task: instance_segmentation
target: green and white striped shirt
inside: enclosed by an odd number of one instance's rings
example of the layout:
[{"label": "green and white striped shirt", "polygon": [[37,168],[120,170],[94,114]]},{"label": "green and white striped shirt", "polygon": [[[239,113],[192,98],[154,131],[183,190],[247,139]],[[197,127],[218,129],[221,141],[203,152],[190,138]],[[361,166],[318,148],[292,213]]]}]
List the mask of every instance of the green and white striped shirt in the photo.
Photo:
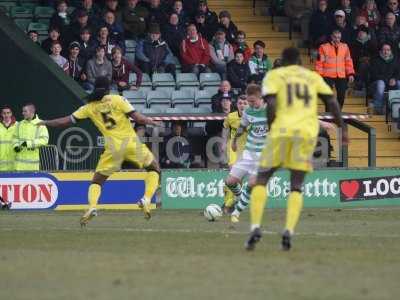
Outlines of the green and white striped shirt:
[{"label": "green and white striped shirt", "polygon": [[254,108],[250,107],[245,110],[242,116],[241,121],[241,126],[246,127],[248,132],[246,141],[245,150],[257,153],[261,153],[264,145],[266,136],[268,131],[267,118],[266,114],[267,106],[265,103],[261,108]]}]

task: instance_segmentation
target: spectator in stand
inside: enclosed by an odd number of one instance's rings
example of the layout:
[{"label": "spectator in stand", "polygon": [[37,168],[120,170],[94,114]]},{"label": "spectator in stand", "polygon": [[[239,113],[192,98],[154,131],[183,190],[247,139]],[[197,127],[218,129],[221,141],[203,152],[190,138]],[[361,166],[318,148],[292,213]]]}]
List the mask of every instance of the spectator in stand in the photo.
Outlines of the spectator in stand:
[{"label": "spectator in stand", "polygon": [[182,122],[173,122],[172,127],[171,134],[165,136],[164,141],[161,158],[162,157],[161,166],[165,168],[189,168],[193,158],[191,154],[192,150],[185,132],[186,128],[186,123]]},{"label": "spectator in stand", "polygon": [[357,6],[354,6],[351,2],[351,0],[341,0],[340,3],[340,4],[337,8],[337,10],[341,10],[345,12],[345,21],[351,26],[354,24],[356,16],[359,14],[359,10]]},{"label": "spectator in stand", "polygon": [[251,76],[250,69],[247,63],[244,58],[244,53],[241,49],[235,51],[235,60],[229,63],[227,69],[227,79],[231,84],[233,88],[240,89],[244,92],[249,81]]},{"label": "spectator in stand", "polygon": [[395,15],[391,12],[388,12],[385,17],[385,23],[380,29],[378,32],[378,41],[380,45],[384,44],[385,43],[390,44],[392,48],[392,52],[396,55],[398,53],[400,40],[400,28],[397,24]]},{"label": "spectator in stand", "polygon": [[226,79],[227,64],[234,59],[234,54],[232,45],[226,40],[225,33],[222,29],[218,29],[213,40],[212,41],[209,46],[213,72],[219,73],[222,79]]},{"label": "spectator in stand", "polygon": [[113,48],[117,46],[123,48],[122,43],[120,44],[109,36],[109,34],[108,27],[104,25],[104,26],[99,27],[98,35],[96,43],[96,47],[103,47],[105,51],[106,55],[109,60],[111,60],[111,53]]},{"label": "spectator in stand", "polygon": [[341,32],[338,30],[334,30],[331,35],[331,41],[323,44],[318,48],[319,56],[315,66],[316,71],[320,74],[331,87],[335,86],[337,93],[337,99],[342,109],[344,104],[347,87],[347,79],[351,84],[354,80],[354,73],[353,63],[348,45],[341,42]]},{"label": "spectator in stand", "polygon": [[177,14],[179,18],[179,24],[183,26],[187,26],[189,22],[189,18],[187,14],[183,9],[183,4],[182,0],[175,0],[173,5],[173,9],[172,12]]},{"label": "spectator in stand", "polygon": [[260,84],[265,75],[268,71],[272,69],[272,64],[268,57],[265,53],[265,43],[259,40],[258,40],[253,44],[254,52],[249,61],[249,66],[251,74],[250,81],[255,83]]},{"label": "spectator in stand", "polygon": [[284,4],[284,8],[286,16],[293,18],[295,22],[299,24],[300,26],[303,39],[306,43],[309,41],[309,25],[311,16],[313,11],[313,7],[315,0],[286,0]]},{"label": "spectator in stand", "polygon": [[161,26],[163,26],[168,23],[168,19],[166,13],[161,5],[161,4],[160,0],[150,0],[150,5],[149,14],[147,18],[147,23],[149,27],[150,25],[151,24],[156,23],[160,25]]},{"label": "spectator in stand", "polygon": [[88,92],[92,92],[94,88],[95,79],[100,76],[106,76],[111,82],[112,78],[112,65],[110,61],[108,61],[105,55],[105,49],[101,46],[96,47],[96,53],[94,57],[87,62],[86,68],[86,72],[87,80],[84,84],[84,89],[88,91]]},{"label": "spectator in stand", "polygon": [[[124,90],[136,90],[140,87],[142,80],[142,73],[140,69],[134,65],[130,65],[123,57],[122,49],[118,47],[114,47],[112,51],[112,83],[113,89],[117,90],[121,92]],[[129,73],[136,73],[136,85],[130,86],[129,81]]]},{"label": "spectator in stand", "polygon": [[331,13],[327,10],[328,4],[327,0],[319,0],[318,5],[318,10],[314,11],[311,17],[309,30],[310,34],[310,39],[313,47],[318,48],[322,44],[328,41],[330,32],[333,25],[333,19]]},{"label": "spectator in stand", "polygon": [[87,12],[84,10],[78,10],[75,15],[76,17],[74,23],[71,24],[69,30],[69,35],[68,37],[70,41],[80,40],[79,39],[81,31],[85,28],[89,28],[92,34],[93,33],[95,32],[95,26],[91,23],[89,22],[89,18]]},{"label": "spectator in stand", "polygon": [[55,12],[50,20],[50,27],[55,27],[60,29],[60,33],[63,38],[67,36],[68,32],[69,26],[71,23],[71,17],[68,13],[68,6],[66,1],[64,0],[60,0],[57,5],[57,11]]},{"label": "spectator in stand", "polygon": [[355,81],[354,88],[358,90],[362,88],[367,81],[367,77],[370,59],[375,56],[375,54],[377,51],[377,46],[376,41],[371,39],[371,36],[368,28],[364,26],[360,26],[356,37],[351,46],[351,56],[353,59],[354,67],[356,76]]},{"label": "spectator in stand", "polygon": [[370,27],[365,16],[361,15],[357,15],[355,23],[352,29],[352,41],[354,41],[356,39],[358,34],[359,28],[363,27],[367,27],[369,30],[369,34],[371,38],[371,40],[377,43],[377,39],[375,29]]},{"label": "spectator in stand", "polygon": [[85,63],[94,56],[95,52],[96,44],[91,38],[91,32],[89,28],[85,28],[81,30],[79,42],[80,46],[80,51],[79,56],[83,59]]},{"label": "spectator in stand", "polygon": [[68,73],[69,69],[68,68],[68,62],[66,58],[62,56],[61,55],[62,47],[60,42],[59,41],[55,41],[52,43],[51,50],[51,54],[49,55],[52,60],[61,68],[62,68],[64,72]]},{"label": "spectator in stand", "polygon": [[171,51],[173,55],[177,58],[179,58],[180,54],[179,53],[180,46],[182,42],[185,38],[185,28],[180,25],[179,24],[179,18],[177,14],[172,12],[169,18],[169,23],[164,26],[163,25],[162,36],[164,40],[165,40]]},{"label": "spectator in stand", "polygon": [[123,9],[122,14],[122,21],[125,32],[126,39],[127,38],[136,40],[145,36],[146,28],[146,20],[149,13],[147,9],[141,6],[138,6],[138,0],[127,0],[127,6]]},{"label": "spectator in stand", "polygon": [[55,41],[60,41],[60,30],[57,28],[50,28],[49,31],[48,38],[44,40],[41,44],[42,49],[48,54],[50,55],[52,53],[51,49],[52,45]]},{"label": "spectator in stand", "polygon": [[218,92],[213,96],[212,97],[212,111],[216,113],[220,113],[223,111],[222,108],[222,99],[225,98],[234,99],[234,95],[230,82],[227,80],[223,80],[220,85]]},{"label": "spectator in stand", "polygon": [[207,72],[211,72],[209,67],[210,61],[210,51],[208,42],[198,34],[195,24],[190,24],[187,28],[187,37],[182,41],[180,49],[180,55],[182,67],[183,72],[191,73],[195,73],[197,76],[201,73]]},{"label": "spectator in stand", "polygon": [[214,35],[215,35],[215,31],[213,27],[212,29],[205,21],[205,14],[201,11],[200,11],[196,14],[195,19],[195,23],[197,30],[202,37],[203,37],[209,42],[212,40]]},{"label": "spectator in stand", "polygon": [[175,78],[175,66],[172,53],[165,41],[161,39],[161,34],[160,29],[158,24],[151,24],[149,30],[149,36],[144,39],[139,41],[136,50],[136,57],[141,68],[143,72],[150,74],[157,73],[162,73],[166,72],[171,73]]},{"label": "spectator in stand", "polygon": [[334,14],[335,19],[335,23],[333,28],[332,31],[335,30],[339,30],[341,33],[342,38],[342,42],[351,45],[352,41],[352,29],[349,24],[346,20],[346,15],[344,11],[342,10],[336,10]]},{"label": "spectator in stand", "polygon": [[387,16],[387,15],[389,12],[394,14],[395,15],[396,23],[399,24],[400,11],[399,2],[398,0],[387,0],[387,4],[386,5],[382,10],[382,15]]},{"label": "spectator in stand", "polygon": [[69,64],[69,76],[73,78],[76,81],[80,83],[86,81],[86,74],[84,73],[85,61],[79,54],[80,54],[80,47],[79,43],[75,41],[70,44],[69,47],[68,66]]},{"label": "spectator in stand", "polygon": [[111,41],[112,40],[116,42],[120,45],[124,45],[124,31],[121,24],[120,23],[116,21],[116,18],[114,12],[110,11],[106,11],[104,15],[104,20],[102,26],[107,26],[109,33]]},{"label": "spectator in stand", "polygon": [[101,11],[97,5],[93,3],[93,0],[82,0],[76,11],[72,14],[73,19],[74,19],[79,16],[75,15],[78,14],[82,11],[86,12],[86,13],[88,17],[88,23],[92,24],[96,26],[100,23],[101,19]]},{"label": "spectator in stand", "polygon": [[241,50],[243,52],[244,56],[244,62],[247,64],[252,54],[250,47],[247,45],[246,40],[246,35],[244,31],[238,31],[238,36],[237,34],[236,42],[232,45],[235,53],[237,50]]},{"label": "spectator in stand", "polygon": [[103,11],[103,16],[107,11],[113,12],[117,23],[120,23],[122,20],[122,13],[119,7],[119,5],[118,0],[106,0],[105,3],[105,7]]},{"label": "spectator in stand", "polygon": [[375,30],[377,29],[379,25],[381,20],[381,16],[376,4],[375,0],[366,0],[365,4],[363,6],[362,10],[360,11],[360,15],[365,17],[367,21],[368,25],[368,27]]},{"label": "spectator in stand", "polygon": [[[204,13],[205,19],[205,24],[208,32],[207,36],[203,36],[208,40],[206,41],[211,41],[219,25],[218,21],[218,17],[216,13],[212,11],[209,10],[206,0],[200,0],[198,3],[198,12],[200,12]],[[186,1],[189,2],[191,1]]]},{"label": "spectator in stand", "polygon": [[229,12],[227,11],[221,11],[219,15],[219,28],[225,31],[226,37],[229,43],[234,43],[236,39],[238,31],[237,27],[236,26],[231,20],[231,16]]},{"label": "spectator in stand", "polygon": [[14,116],[10,106],[6,105],[1,107],[0,124],[0,171],[15,171],[15,166],[14,166],[16,154],[13,149],[13,137],[15,133],[17,127],[17,123]]},{"label": "spectator in stand", "polygon": [[383,44],[381,48],[378,56],[371,60],[370,71],[370,82],[372,82],[373,100],[373,106],[375,114],[383,114],[384,110],[384,91],[391,89],[400,89],[400,63],[397,58],[392,51],[390,44]]},{"label": "spectator in stand", "polygon": [[37,31],[35,30],[30,30],[27,34],[30,39],[36,44],[39,46],[40,46],[40,43],[38,38],[39,36]]}]

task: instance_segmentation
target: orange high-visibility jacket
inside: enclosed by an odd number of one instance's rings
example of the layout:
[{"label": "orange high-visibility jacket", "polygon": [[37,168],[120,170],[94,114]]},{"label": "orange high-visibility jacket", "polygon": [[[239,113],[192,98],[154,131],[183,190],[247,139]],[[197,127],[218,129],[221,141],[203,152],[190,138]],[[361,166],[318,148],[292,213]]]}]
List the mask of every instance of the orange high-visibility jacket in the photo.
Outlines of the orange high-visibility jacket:
[{"label": "orange high-visibility jacket", "polygon": [[336,46],[331,43],[324,43],[319,48],[319,56],[316,62],[316,70],[322,77],[333,78],[346,78],[347,76],[354,75],[353,63],[348,46],[344,43],[340,43]]}]

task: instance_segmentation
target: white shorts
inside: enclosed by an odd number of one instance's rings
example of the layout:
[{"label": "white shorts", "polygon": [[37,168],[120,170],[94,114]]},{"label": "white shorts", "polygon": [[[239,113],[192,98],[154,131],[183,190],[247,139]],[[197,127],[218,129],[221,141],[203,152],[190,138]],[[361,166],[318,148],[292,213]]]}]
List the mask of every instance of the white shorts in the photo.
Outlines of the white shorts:
[{"label": "white shorts", "polygon": [[241,156],[231,168],[229,175],[233,177],[237,178],[241,180],[247,175],[257,175],[257,169],[260,157],[260,153],[256,153],[248,151],[249,150],[244,150]]}]

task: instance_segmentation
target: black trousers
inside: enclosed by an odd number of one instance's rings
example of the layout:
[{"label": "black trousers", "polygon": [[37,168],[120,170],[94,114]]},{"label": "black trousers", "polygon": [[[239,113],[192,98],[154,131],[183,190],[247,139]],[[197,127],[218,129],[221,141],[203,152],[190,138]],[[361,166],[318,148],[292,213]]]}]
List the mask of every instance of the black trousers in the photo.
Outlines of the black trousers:
[{"label": "black trousers", "polygon": [[342,108],[344,104],[347,87],[347,78],[328,78],[324,77],[324,79],[329,86],[333,88],[334,87],[336,88],[337,94],[337,99],[341,108]]}]

